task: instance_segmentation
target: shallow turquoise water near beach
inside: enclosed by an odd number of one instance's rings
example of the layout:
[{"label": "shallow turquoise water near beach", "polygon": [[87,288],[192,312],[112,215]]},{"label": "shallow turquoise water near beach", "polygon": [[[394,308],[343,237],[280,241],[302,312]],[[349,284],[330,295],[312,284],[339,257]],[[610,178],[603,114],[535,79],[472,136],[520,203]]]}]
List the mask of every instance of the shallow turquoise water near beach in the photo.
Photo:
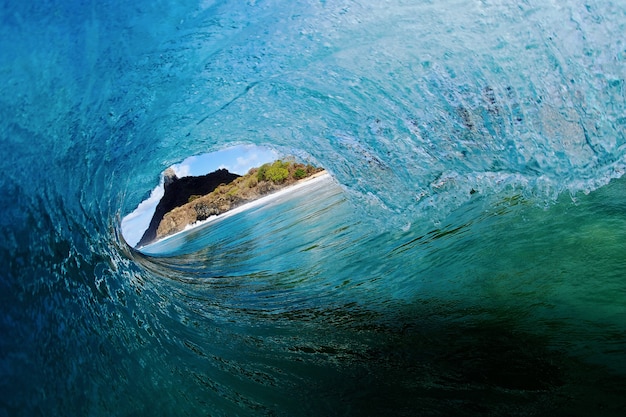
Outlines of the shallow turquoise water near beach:
[{"label": "shallow turquoise water near beach", "polygon": [[[0,415],[211,415],[411,415],[622,416],[626,405],[626,159],[624,75],[626,10],[622,2],[476,2],[260,1],[242,2],[147,2],[123,3],[44,2],[36,6],[6,0],[0,9],[0,172]],[[164,242],[159,253],[143,254],[126,246],[120,234],[120,219],[146,198],[164,169],[188,156],[244,143],[261,144],[327,168],[334,178]]]}]

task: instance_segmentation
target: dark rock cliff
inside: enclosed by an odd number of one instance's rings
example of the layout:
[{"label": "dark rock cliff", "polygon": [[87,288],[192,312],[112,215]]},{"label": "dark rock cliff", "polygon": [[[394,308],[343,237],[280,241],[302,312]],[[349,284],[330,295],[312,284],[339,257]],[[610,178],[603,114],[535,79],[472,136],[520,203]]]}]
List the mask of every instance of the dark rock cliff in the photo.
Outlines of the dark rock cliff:
[{"label": "dark rock cliff", "polygon": [[193,176],[177,178],[172,169],[168,169],[164,174],[164,195],[157,206],[148,228],[138,243],[137,247],[145,246],[156,239],[156,232],[161,221],[166,213],[187,203],[192,195],[196,195],[201,196],[210,193],[221,184],[228,184],[241,176],[231,173],[224,168],[202,176]]}]

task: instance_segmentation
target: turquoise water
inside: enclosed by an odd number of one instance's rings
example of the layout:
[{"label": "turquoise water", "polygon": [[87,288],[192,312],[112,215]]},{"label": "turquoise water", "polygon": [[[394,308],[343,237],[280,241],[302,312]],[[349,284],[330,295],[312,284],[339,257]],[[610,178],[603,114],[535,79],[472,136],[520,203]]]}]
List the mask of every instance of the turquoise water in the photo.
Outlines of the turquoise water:
[{"label": "turquoise water", "polygon": [[[231,415],[622,416],[626,407],[626,160],[624,76],[626,10],[622,2],[430,2],[304,1],[83,3],[49,1],[36,5],[4,1],[0,14],[0,136],[1,140],[0,215],[0,415],[80,415]],[[164,169],[186,157],[244,143],[264,145],[326,168],[333,178],[157,244],[144,254],[127,247],[120,233],[120,220],[146,198]]]}]

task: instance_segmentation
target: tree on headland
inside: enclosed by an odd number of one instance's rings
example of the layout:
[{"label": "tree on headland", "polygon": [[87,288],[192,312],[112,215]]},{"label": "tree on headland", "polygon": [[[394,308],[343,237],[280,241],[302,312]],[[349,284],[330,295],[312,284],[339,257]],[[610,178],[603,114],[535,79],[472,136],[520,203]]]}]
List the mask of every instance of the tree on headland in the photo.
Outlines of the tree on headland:
[{"label": "tree on headland", "polygon": [[306,177],[307,175],[307,171],[301,168],[297,168],[294,172],[293,177],[296,179],[301,179]]},{"label": "tree on headland", "polygon": [[279,184],[283,182],[289,176],[289,172],[287,168],[285,168],[289,165],[279,160],[277,160],[269,167],[265,173],[265,178],[266,180],[274,182],[275,184]]},{"label": "tree on headland", "polygon": [[260,181],[269,181],[275,184],[281,184],[289,178],[296,180],[302,179],[321,170],[313,166],[300,163],[290,162],[285,162],[281,160],[277,160],[272,163],[267,163],[258,168],[256,172],[257,180]]}]

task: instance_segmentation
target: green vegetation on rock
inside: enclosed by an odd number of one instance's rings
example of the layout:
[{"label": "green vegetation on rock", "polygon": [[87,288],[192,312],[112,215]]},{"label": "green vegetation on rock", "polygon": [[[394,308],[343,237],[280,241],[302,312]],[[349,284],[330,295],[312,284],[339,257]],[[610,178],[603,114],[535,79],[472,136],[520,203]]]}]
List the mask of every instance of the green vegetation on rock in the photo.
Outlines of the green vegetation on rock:
[{"label": "green vegetation on rock", "polygon": [[293,177],[296,179],[301,179],[306,177],[307,175],[307,171],[301,168],[297,168],[294,172]]},{"label": "green vegetation on rock", "polygon": [[256,177],[258,181],[269,181],[279,185],[290,178],[297,180],[305,178],[315,173],[320,171],[320,169],[310,165],[292,162],[285,162],[281,160],[277,160],[272,163],[267,163],[256,169]]},{"label": "green vegetation on rock", "polygon": [[284,163],[279,160],[273,163],[267,170],[265,173],[265,180],[271,181],[277,184],[284,182],[289,176],[289,172],[287,168],[289,165],[288,163]]}]

